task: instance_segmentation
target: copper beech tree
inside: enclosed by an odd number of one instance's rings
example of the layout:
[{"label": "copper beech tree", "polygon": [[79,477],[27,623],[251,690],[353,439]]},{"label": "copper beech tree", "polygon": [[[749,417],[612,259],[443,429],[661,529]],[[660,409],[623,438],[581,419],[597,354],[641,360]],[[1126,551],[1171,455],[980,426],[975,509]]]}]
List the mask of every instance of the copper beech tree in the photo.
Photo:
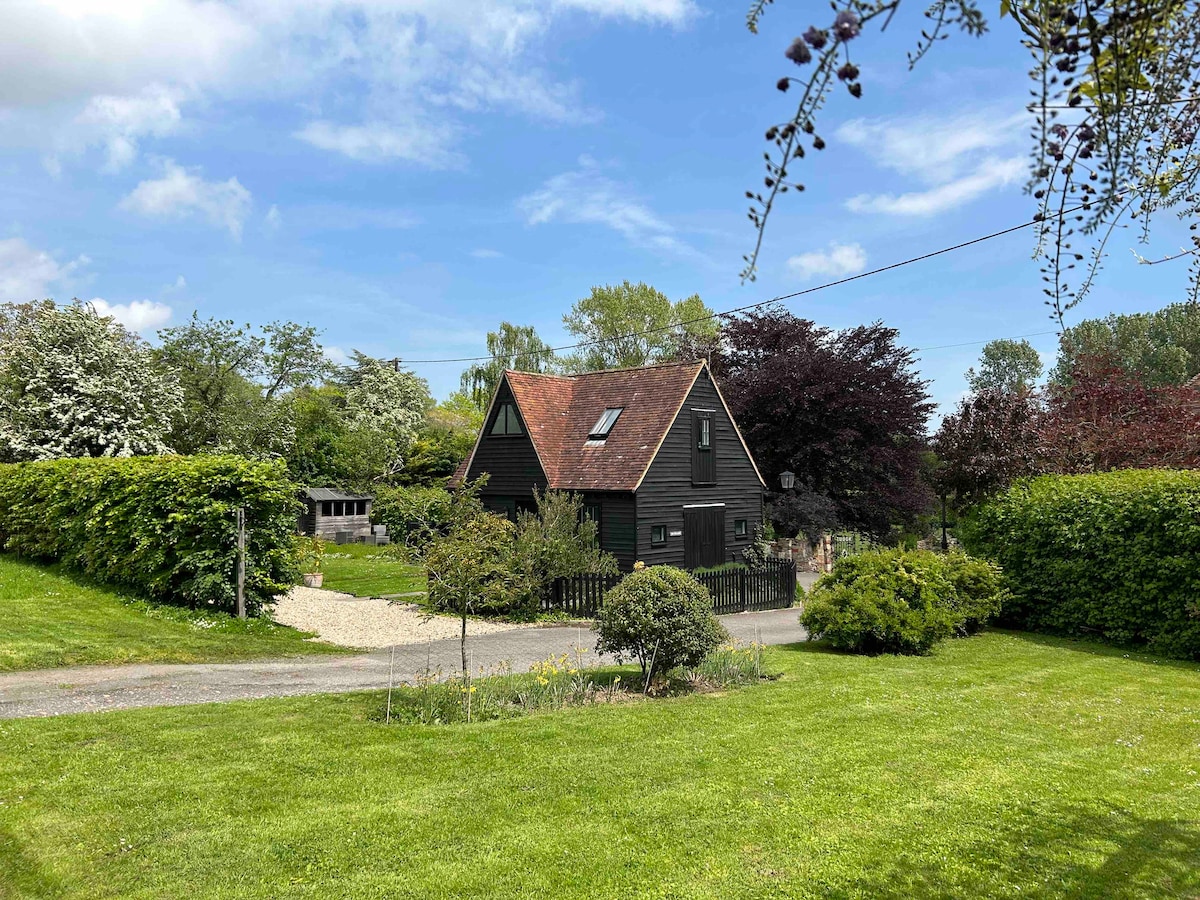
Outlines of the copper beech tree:
[{"label": "copper beech tree", "polygon": [[1190,384],[1150,385],[1105,358],[1087,358],[1076,363],[1067,382],[1054,384],[1041,393],[1028,391],[1017,393],[985,392],[963,399],[955,413],[945,418],[932,443],[942,465],[938,474],[939,486],[956,496],[960,506],[970,505],[1009,485],[1016,478],[1041,473],[1079,474],[1130,468],[1190,468],[1200,466],[1200,390]]},{"label": "copper beech tree", "polygon": [[[932,409],[924,382],[915,371],[913,351],[897,344],[898,331],[878,323],[835,331],[797,317],[777,306],[729,319],[723,326],[720,341],[708,350],[714,373],[773,495],[776,525],[793,534],[839,525],[885,536],[893,524],[904,524],[927,510],[933,498],[919,473],[928,417]],[[792,492],[779,492],[779,474],[787,469],[798,475]]]}]

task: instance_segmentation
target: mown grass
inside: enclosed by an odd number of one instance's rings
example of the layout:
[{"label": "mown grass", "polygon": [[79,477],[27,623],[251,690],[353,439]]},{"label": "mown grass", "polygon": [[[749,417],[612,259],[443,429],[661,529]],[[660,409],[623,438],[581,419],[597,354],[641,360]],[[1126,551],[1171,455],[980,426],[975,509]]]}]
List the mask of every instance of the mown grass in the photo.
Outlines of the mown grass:
[{"label": "mown grass", "polygon": [[[359,544],[336,545],[328,542],[321,568],[324,576],[323,588],[363,597],[374,597],[423,592],[427,592],[426,577],[422,567],[405,563],[383,547]],[[413,597],[413,601],[420,601],[421,597]]]},{"label": "mown grass", "polygon": [[144,602],[110,587],[97,585],[54,566],[41,565],[0,553],[0,671],[107,663],[224,661],[346,651],[324,644],[306,642],[308,635],[262,618],[241,620],[226,615]]},{"label": "mown grass", "polygon": [[0,882],[12,897],[412,897],[699,898],[838,897],[1195,897],[1200,885],[1200,668],[1083,644],[1007,632],[944,643],[929,658],[850,658],[805,645],[774,651],[769,662],[783,678],[729,692],[623,705],[600,705],[484,723],[437,728],[377,723],[381,694],[312,697],[0,723]]}]

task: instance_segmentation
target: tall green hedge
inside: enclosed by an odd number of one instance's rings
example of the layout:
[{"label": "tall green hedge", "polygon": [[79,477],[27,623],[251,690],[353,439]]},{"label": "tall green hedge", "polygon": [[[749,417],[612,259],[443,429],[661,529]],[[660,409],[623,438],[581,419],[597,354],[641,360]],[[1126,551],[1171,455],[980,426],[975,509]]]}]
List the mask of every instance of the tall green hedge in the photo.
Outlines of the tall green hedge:
[{"label": "tall green hedge", "polygon": [[0,548],[24,556],[57,560],[101,581],[125,585],[159,601],[231,611],[235,608],[236,528],[233,510],[240,505],[247,510],[247,607],[252,613],[294,583],[298,576],[293,548],[300,502],[283,462],[261,462],[230,456],[161,456],[157,457],[68,459],[0,465]]},{"label": "tall green hedge", "polygon": [[1200,659],[1200,471],[1131,470],[1079,476],[1043,476],[1022,482],[974,512],[963,528],[964,542],[974,552],[1000,562],[1013,596],[1004,606],[1003,620],[1018,627],[1059,633],[1097,635],[1120,643],[1143,643],[1166,655]]}]

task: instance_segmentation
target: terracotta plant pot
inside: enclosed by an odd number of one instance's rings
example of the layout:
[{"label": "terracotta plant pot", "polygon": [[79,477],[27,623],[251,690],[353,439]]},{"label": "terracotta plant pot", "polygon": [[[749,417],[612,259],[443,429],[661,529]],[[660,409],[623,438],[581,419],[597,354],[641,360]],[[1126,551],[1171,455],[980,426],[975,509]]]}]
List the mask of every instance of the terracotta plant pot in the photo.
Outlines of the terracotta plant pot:
[{"label": "terracotta plant pot", "polygon": [[305,586],[312,588],[320,588],[323,583],[323,573],[318,572],[316,573],[307,573],[303,574],[303,579]]}]

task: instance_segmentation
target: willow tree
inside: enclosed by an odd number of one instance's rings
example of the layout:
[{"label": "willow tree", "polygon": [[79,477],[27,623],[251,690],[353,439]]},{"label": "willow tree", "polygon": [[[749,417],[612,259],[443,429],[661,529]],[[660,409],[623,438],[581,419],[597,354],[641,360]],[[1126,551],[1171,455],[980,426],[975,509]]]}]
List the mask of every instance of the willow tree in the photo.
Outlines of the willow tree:
[{"label": "willow tree", "polygon": [[540,373],[556,371],[557,363],[552,348],[538,336],[533,326],[518,326],[502,321],[498,330],[487,334],[487,348],[490,359],[476,362],[463,372],[461,378],[461,389],[481,411],[486,408],[505,371],[509,369]]},{"label": "willow tree", "polygon": [[[1032,151],[1028,190],[1036,202],[1037,245],[1051,318],[1063,328],[1065,314],[1079,303],[1090,289],[1115,229],[1131,221],[1140,225],[1142,241],[1148,240],[1151,223],[1165,212],[1194,220],[1200,211],[1200,156],[1195,145],[1200,124],[1200,0],[999,0],[998,16],[1016,23],[1014,35],[1030,52]],[[783,52],[792,67],[775,87],[798,98],[789,118],[766,129],[766,172],[763,189],[747,192],[756,239],[741,276],[752,281],[758,267],[765,227],[782,194],[805,189],[796,174],[807,152],[827,147],[820,125],[822,107],[840,98],[859,99],[866,88],[854,61],[867,41],[889,24],[904,0],[834,0],[831,19],[810,24]],[[928,21],[908,55],[910,69],[956,30],[978,38],[989,30],[978,0],[936,0],[923,11]],[[1191,258],[1191,298],[1200,294],[1200,236],[1191,235],[1192,246],[1166,259]],[[755,34],[770,0],[755,0],[746,22]]]}]

